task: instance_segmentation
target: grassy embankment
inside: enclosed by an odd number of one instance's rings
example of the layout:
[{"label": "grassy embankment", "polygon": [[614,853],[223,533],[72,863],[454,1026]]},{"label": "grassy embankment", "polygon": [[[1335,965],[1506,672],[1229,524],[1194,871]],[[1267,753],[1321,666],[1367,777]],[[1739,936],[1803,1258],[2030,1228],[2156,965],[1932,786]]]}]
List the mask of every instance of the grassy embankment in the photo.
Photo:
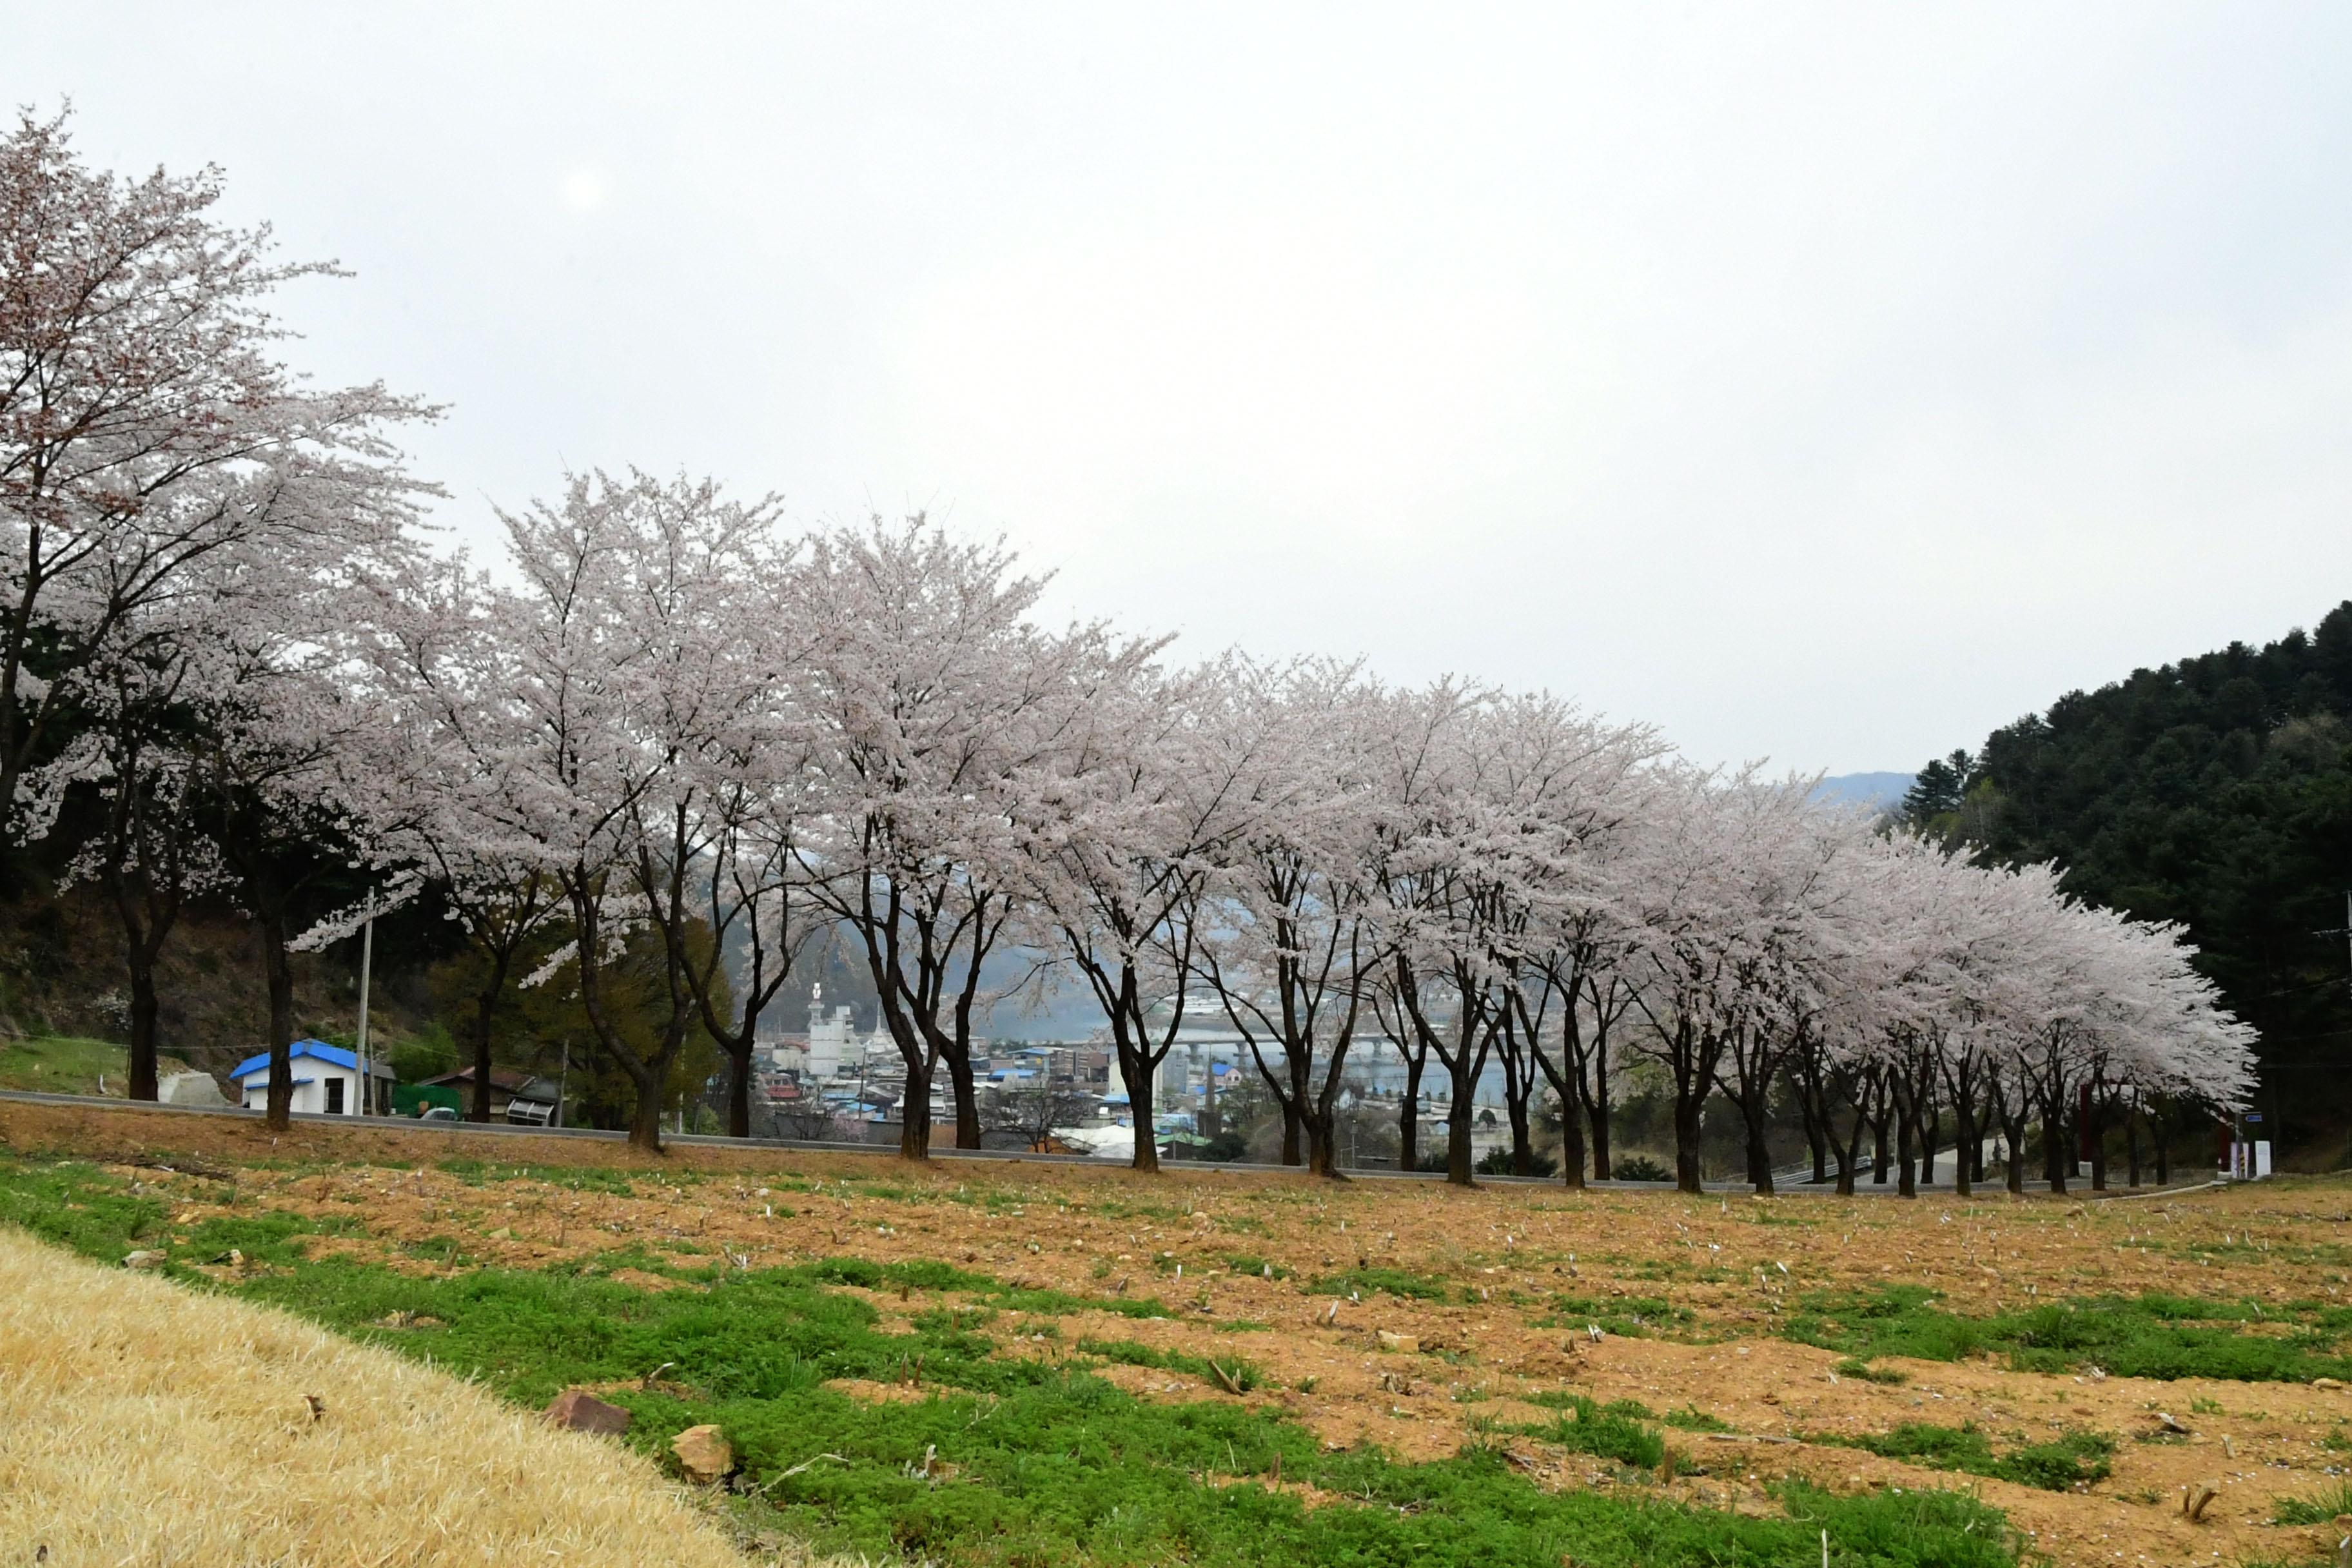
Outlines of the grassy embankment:
[{"label": "grassy embankment", "polygon": [[[97,1039],[70,1037],[42,1037],[0,1042],[0,1090],[20,1090],[67,1094],[123,1096],[128,1079],[128,1051],[125,1046]],[[169,1058],[159,1059],[159,1078],[188,1070],[185,1063]]]},{"label": "grassy embankment", "polygon": [[[635,1454],[583,1436],[554,1431],[485,1389],[381,1348],[350,1342],[293,1315],[238,1297],[97,1264],[2,1225],[0,1231],[0,1563],[400,1565],[477,1562],[741,1568],[745,1561],[723,1528]],[[65,1227],[82,1241],[121,1235],[139,1211],[93,1190],[97,1205]]]}]

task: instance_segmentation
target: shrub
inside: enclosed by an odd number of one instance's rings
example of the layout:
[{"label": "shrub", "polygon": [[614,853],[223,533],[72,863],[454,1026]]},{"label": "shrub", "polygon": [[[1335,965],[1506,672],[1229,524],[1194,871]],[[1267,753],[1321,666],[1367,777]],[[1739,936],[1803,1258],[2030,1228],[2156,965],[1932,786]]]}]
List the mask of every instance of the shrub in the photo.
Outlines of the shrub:
[{"label": "shrub", "polygon": [[1675,1179],[1673,1172],[1654,1158],[1645,1155],[1634,1154],[1612,1160],[1612,1179],[1642,1182],[1669,1182]]},{"label": "shrub", "polygon": [[394,1041],[386,1054],[387,1063],[401,1083],[413,1084],[452,1071],[457,1067],[459,1052],[456,1042],[446,1028],[436,1021],[418,1033]]},{"label": "shrub", "polygon": [[[1498,1146],[1481,1157],[1475,1166],[1476,1173],[1490,1175],[1519,1175],[1512,1151],[1506,1147]],[[1558,1162],[1543,1153],[1531,1152],[1531,1168],[1528,1174],[1541,1177],[1550,1177],[1558,1172]]]}]

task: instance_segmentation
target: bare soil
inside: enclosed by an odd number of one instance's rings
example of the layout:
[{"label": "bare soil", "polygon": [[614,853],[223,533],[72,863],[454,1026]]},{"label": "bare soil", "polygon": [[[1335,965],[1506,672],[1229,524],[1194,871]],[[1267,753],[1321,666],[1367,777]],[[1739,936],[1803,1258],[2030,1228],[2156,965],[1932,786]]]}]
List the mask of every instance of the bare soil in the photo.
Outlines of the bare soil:
[{"label": "bare soil", "polygon": [[[1407,1459],[1448,1455],[1484,1431],[1550,1416],[1528,1396],[1566,1391],[1714,1417],[1731,1432],[1668,1431],[1669,1446],[1705,1472],[1666,1483],[1693,1503],[1763,1510],[1770,1480],[1800,1473],[1833,1489],[1976,1487],[2060,1564],[2310,1557],[2335,1548],[2334,1531],[2270,1524],[2275,1500],[2334,1484],[2345,1457],[2322,1442],[2352,1428],[2352,1391],[2336,1386],[2017,1373],[1998,1362],[1894,1362],[1908,1381],[1887,1386],[1837,1374],[1838,1356],[1778,1337],[1780,1321],[1808,1293],[1918,1283],[1966,1314],[2074,1296],[2158,1291],[2223,1300],[2338,1300],[2352,1282],[2352,1186],[2325,1178],[2136,1196],[1749,1197],[1351,1181],[1178,1166],[1155,1178],[1097,1168],[694,1148],[646,1157],[612,1143],[300,1125],[277,1140],[243,1120],[0,1103],[0,1146],[142,1163],[142,1179],[173,1194],[179,1222],[201,1221],[223,1195],[218,1182],[156,1173],[154,1161],[233,1174],[241,1205],[361,1220],[366,1234],[320,1242],[420,1273],[487,1264],[529,1268],[635,1247],[685,1263],[758,1268],[822,1258],[933,1260],[1106,1303],[1106,1309],[992,1323],[1006,1354],[1067,1357],[1088,1337],[1255,1367],[1265,1381],[1246,1398],[1283,1409],[1335,1446],[1373,1442]],[[2085,1428],[2116,1438],[2112,1475],[2084,1493],[2057,1493],[1929,1470],[1801,1437],[1973,1421],[1999,1437],[2037,1441]],[[1610,1465],[1520,1436],[1506,1436],[1507,1453],[1542,1485],[1614,1486]],[[1119,1364],[1104,1374],[1144,1398],[1227,1397],[1212,1379]],[[1318,1280],[1376,1268],[1444,1287],[1444,1302],[1363,1288],[1333,1296]],[[1659,1298],[1676,1310],[1656,1333],[1591,1335],[1586,1318]],[[887,1320],[941,1304],[920,1291],[873,1295]],[[1156,1298],[1176,1315],[1134,1320],[1108,1309],[1118,1299]],[[2181,1517],[2183,1486],[2219,1489],[2200,1524]],[[1381,1330],[1418,1339],[1411,1353],[1381,1345]],[[874,1384],[861,1397],[908,1398],[908,1384]],[[492,1169],[443,1170],[443,1161],[495,1161]],[[583,1166],[612,1173],[583,1184],[567,1173]]]}]

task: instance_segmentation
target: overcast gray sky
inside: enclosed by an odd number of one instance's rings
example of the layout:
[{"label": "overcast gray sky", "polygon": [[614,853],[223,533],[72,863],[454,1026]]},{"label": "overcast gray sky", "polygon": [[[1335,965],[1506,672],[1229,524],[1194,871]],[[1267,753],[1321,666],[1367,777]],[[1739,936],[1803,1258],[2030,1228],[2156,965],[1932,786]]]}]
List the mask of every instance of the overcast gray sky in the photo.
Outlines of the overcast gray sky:
[{"label": "overcast gray sky", "polygon": [[69,95],[83,154],[122,170],[223,163],[234,217],[272,219],[290,257],[338,257],[359,276],[293,297],[299,360],[326,378],[382,378],[451,405],[416,457],[453,493],[443,521],[487,543],[488,507],[552,489],[566,464],[711,471],[815,521],[923,506],[1059,572],[1055,609],[1182,634],[1184,647],[1359,652],[1400,680],[1461,670],[1658,722],[1693,755],[1842,770],[1912,767],[2080,684],[2315,619],[2352,584],[2352,7],[2318,5],[1268,7],[118,5],[0,3],[0,89],[45,113]]}]

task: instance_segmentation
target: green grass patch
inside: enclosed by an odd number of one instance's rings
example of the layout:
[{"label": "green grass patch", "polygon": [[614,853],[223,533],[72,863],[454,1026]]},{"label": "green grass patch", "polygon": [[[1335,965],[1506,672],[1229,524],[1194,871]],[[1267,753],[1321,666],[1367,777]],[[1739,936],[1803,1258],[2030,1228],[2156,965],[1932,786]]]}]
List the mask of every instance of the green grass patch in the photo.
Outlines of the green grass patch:
[{"label": "green grass patch", "polygon": [[103,1261],[116,1261],[143,1245],[160,1245],[168,1230],[169,1208],[160,1198],[129,1193],[127,1184],[89,1164],[77,1162],[32,1162],[0,1154],[0,1222],[17,1226],[46,1240]]},{"label": "green grass patch", "polygon": [[1365,1267],[1317,1279],[1308,1288],[1313,1294],[1344,1296],[1352,1294],[1366,1297],[1381,1292],[1404,1299],[1441,1301],[1451,1300],[1456,1293],[1442,1279],[1383,1267]]},{"label": "green grass patch", "polygon": [[2342,1481],[2317,1494],[2283,1497],[2275,1500],[2273,1517],[2278,1524],[2302,1526],[2328,1524],[2340,1515],[2352,1514],[2352,1481]]},{"label": "green grass patch", "polygon": [[1076,1347],[1079,1352],[1109,1363],[1184,1373],[1220,1385],[1219,1369],[1244,1393],[1259,1387],[1265,1382],[1262,1371],[1244,1358],[1205,1358],[1177,1352],[1163,1351],[1131,1341],[1106,1341],[1089,1337],[1080,1339]]},{"label": "green grass patch", "polygon": [[2254,1306],[2160,1294],[2079,1299],[1980,1317],[1963,1316],[1937,1306],[1931,1290],[1899,1285],[1862,1296],[1809,1295],[1783,1323],[1784,1336],[1864,1360],[1891,1355],[1949,1362],[1983,1352],[2004,1355],[2014,1370],[2052,1373],[2095,1365],[2116,1374],[2167,1380],[2191,1377],[2247,1381],[2308,1382],[2321,1375],[2352,1380],[2352,1359],[2338,1353],[2334,1334],[2305,1321],[2289,1336],[2242,1331],[2239,1325],[2281,1321]]},{"label": "green grass patch", "polygon": [[1708,1413],[1698,1410],[1695,1405],[1686,1405],[1683,1410],[1667,1413],[1660,1418],[1666,1425],[1679,1429],[1705,1433],[1724,1433],[1735,1430],[1730,1424]]},{"label": "green grass patch", "polygon": [[1649,1296],[1613,1298],[1562,1296],[1553,1298],[1550,1312],[1533,1321],[1531,1326],[1580,1331],[1595,1325],[1611,1334],[1624,1337],[1644,1337],[1689,1327],[1696,1322],[1696,1313],[1686,1308],[1677,1307],[1664,1298]]},{"label": "green grass patch", "polygon": [[1580,1452],[1587,1453],[1642,1470],[1654,1470],[1664,1462],[1666,1450],[1662,1437],[1648,1425],[1657,1417],[1635,1401],[1617,1401],[1604,1406],[1585,1395],[1568,1394],[1542,1401],[1562,1411],[1554,1422],[1507,1428]]},{"label": "green grass patch", "polygon": [[2113,1438],[2090,1431],[2071,1430],[2048,1442],[2018,1446],[1998,1453],[1988,1436],[1972,1423],[1957,1427],[1917,1422],[1898,1426],[1886,1433],[1861,1437],[1813,1436],[1809,1441],[1858,1448],[1889,1458],[1930,1468],[1977,1475],[2055,1491],[2066,1491],[2105,1479],[2110,1472],[2115,1445]]}]

